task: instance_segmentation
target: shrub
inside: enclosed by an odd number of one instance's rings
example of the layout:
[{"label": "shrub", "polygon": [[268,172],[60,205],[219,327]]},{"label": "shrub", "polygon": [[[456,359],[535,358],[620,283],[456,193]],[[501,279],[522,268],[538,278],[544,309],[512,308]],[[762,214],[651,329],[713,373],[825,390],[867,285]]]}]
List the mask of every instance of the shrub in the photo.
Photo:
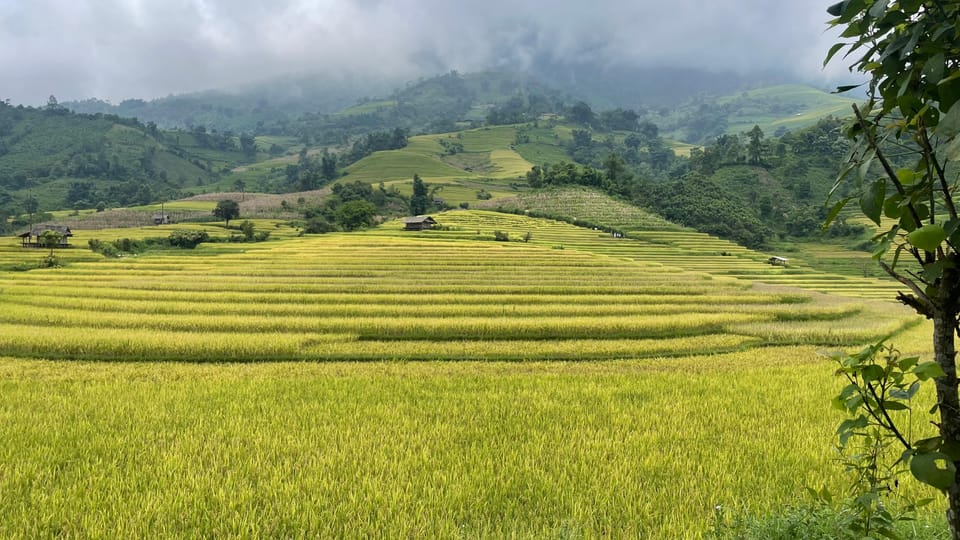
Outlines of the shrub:
[{"label": "shrub", "polygon": [[505,232],[497,230],[495,230],[494,233],[494,239],[495,241],[504,242],[508,242],[509,240],[509,234]]},{"label": "shrub", "polygon": [[206,231],[186,230],[175,230],[168,236],[167,240],[170,246],[188,249],[192,249],[201,243],[209,241],[210,237]]}]

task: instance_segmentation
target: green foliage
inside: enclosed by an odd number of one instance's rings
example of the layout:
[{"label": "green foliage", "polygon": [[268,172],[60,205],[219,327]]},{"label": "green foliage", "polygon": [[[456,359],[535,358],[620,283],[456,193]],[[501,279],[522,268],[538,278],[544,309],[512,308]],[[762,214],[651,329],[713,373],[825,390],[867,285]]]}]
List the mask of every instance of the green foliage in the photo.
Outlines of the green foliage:
[{"label": "green foliage", "polygon": [[[861,540],[866,537],[857,525],[860,521],[857,508],[824,499],[818,492],[811,502],[787,507],[770,514],[758,516],[747,513],[730,512],[721,507],[715,509],[715,522],[704,538],[712,540]],[[888,538],[899,538],[915,540],[946,540],[949,536],[940,523],[930,520],[909,520],[897,522],[893,528],[886,528],[883,532],[892,533]]]},{"label": "green foliage", "polygon": [[755,215],[749,205],[730,193],[714,181],[697,174],[690,174],[678,181],[650,186],[649,198],[645,203],[668,220],[725,238],[733,240],[747,247],[758,247],[763,246],[771,232]]},{"label": "green foliage", "polygon": [[226,199],[224,200],[220,200],[212,212],[213,216],[225,221],[227,227],[229,225],[229,220],[239,217],[240,211],[239,202],[232,200]]},{"label": "green foliage", "polygon": [[896,504],[896,513],[885,500],[898,493],[899,477],[909,470],[917,480],[942,490],[950,486],[956,473],[953,463],[943,451],[943,441],[940,437],[912,439],[913,400],[921,389],[921,382],[945,375],[936,361],[920,362],[919,357],[902,357],[899,351],[881,342],[850,355],[835,353],[832,358],[838,365],[837,375],[845,377],[847,384],[833,400],[834,406],[847,414],[847,418],[837,427],[838,445],[846,471],[856,478],[851,502],[857,518],[848,527],[862,537],[877,534],[893,538],[896,522],[913,520],[916,504],[926,504],[930,500]]},{"label": "green foliage", "polygon": [[509,233],[502,231],[496,229],[493,233],[495,241],[502,242],[510,242]]},{"label": "green foliage", "polygon": [[334,214],[336,222],[346,231],[351,231],[371,226],[377,210],[376,206],[372,203],[364,200],[352,200],[341,205],[335,210]]},{"label": "green foliage", "polygon": [[655,122],[667,137],[695,144],[707,144],[721,135],[736,135],[750,130],[756,124],[765,134],[777,137],[800,130],[815,124],[819,119],[829,116],[846,116],[854,99],[829,93],[812,87],[799,85],[778,85],[724,95],[698,96],[670,109],[664,109],[655,114],[646,115],[647,120]]},{"label": "green foliage", "polygon": [[327,198],[322,207],[305,208],[303,214],[307,221],[304,232],[314,234],[333,232],[337,230],[352,231],[372,226],[375,218],[378,214],[400,215],[405,214],[409,203],[393,188],[389,190],[382,185],[375,189],[369,184],[361,181],[335,184],[332,189],[332,195]]},{"label": "green foliage", "polygon": [[188,230],[175,230],[170,233],[167,239],[170,246],[188,249],[192,249],[201,243],[209,241],[209,235],[206,231]]},{"label": "green foliage", "polygon": [[240,228],[243,234],[245,241],[249,242],[254,240],[255,232],[255,228],[253,222],[246,220],[241,223]]},{"label": "green foliage", "polygon": [[120,257],[126,255],[143,253],[152,249],[171,247],[185,249],[192,249],[201,243],[211,241],[207,231],[178,229],[173,231],[166,237],[150,237],[141,239],[121,238],[110,241],[104,241],[95,238],[88,241],[88,245],[91,251],[102,254],[107,257]]},{"label": "green foliage", "polygon": [[[869,417],[887,416],[887,423],[877,422],[879,437],[896,437],[905,447],[903,458],[916,478],[947,493],[950,509],[946,515],[954,538],[960,538],[960,484],[956,481],[960,462],[960,399],[956,374],[956,337],[960,331],[960,251],[960,217],[953,197],[960,186],[960,178],[947,167],[960,148],[960,78],[956,64],[960,0],[889,2],[882,0],[844,0],[827,10],[835,17],[830,24],[841,29],[846,42],[832,46],[825,63],[845,49],[856,56],[851,69],[867,74],[867,105],[853,108],[855,119],[846,134],[854,141],[834,188],[837,193],[844,184],[854,183],[854,193],[840,194],[831,218],[850,201],[859,200],[860,212],[882,228],[875,238],[877,260],[893,252],[892,260],[880,262],[885,271],[910,291],[899,293],[897,299],[933,321],[934,362],[917,363],[910,373],[920,380],[935,378],[939,436],[921,441],[910,441],[888,416],[904,404],[878,398]],[[898,364],[892,375],[888,370],[869,366],[859,375],[865,384],[883,380],[909,370]]]},{"label": "green foliage", "polygon": [[76,115],[64,109],[14,107],[0,102],[0,187],[20,196],[40,202],[45,208],[72,207],[91,208],[100,200],[115,206],[148,203],[160,196],[171,197],[184,187],[211,182],[219,173],[190,151],[153,126],[141,124],[137,120],[108,115]]},{"label": "green foliage", "polygon": [[418,174],[415,174],[413,178],[413,193],[410,200],[410,206],[409,206],[411,215],[421,215],[426,213],[429,203],[427,187]]},{"label": "green foliage", "polygon": [[59,268],[63,266],[62,261],[51,252],[42,259],[39,264],[39,268]]}]

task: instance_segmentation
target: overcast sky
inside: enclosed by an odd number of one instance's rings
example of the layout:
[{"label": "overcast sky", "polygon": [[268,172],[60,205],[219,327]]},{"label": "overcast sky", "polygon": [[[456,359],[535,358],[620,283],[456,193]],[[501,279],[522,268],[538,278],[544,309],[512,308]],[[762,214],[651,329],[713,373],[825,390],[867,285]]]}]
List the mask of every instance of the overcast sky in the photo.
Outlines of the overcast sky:
[{"label": "overcast sky", "polygon": [[16,103],[41,104],[53,93],[62,101],[96,97],[116,102],[129,97],[148,98],[204,89],[229,87],[278,75],[315,72],[372,72],[392,78],[411,78],[455,69],[466,72],[499,65],[521,66],[535,57],[585,60],[607,64],[680,65],[739,71],[780,69],[815,83],[845,74],[839,63],[826,73],[819,68],[833,38],[825,32],[826,8],[834,0],[591,0],[0,0],[0,98]]}]

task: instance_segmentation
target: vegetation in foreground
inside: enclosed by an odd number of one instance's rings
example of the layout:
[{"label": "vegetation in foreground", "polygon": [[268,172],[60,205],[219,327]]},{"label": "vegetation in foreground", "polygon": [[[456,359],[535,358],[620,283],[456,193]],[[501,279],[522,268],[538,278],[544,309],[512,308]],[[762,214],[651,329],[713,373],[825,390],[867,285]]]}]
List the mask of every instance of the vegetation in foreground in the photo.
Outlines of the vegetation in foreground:
[{"label": "vegetation in foreground", "polygon": [[[824,394],[837,383],[813,347],[780,347],[716,355],[614,362],[484,363],[322,363],[210,364],[58,362],[0,359],[2,434],[0,489],[0,536],[16,537],[24,532],[78,536],[300,535],[339,536],[391,534],[433,537],[637,536],[696,539],[712,526],[715,506],[765,513],[796,498],[805,485],[845,486],[827,445],[838,417],[826,413]],[[769,424],[766,414],[776,414],[781,421]]]}]

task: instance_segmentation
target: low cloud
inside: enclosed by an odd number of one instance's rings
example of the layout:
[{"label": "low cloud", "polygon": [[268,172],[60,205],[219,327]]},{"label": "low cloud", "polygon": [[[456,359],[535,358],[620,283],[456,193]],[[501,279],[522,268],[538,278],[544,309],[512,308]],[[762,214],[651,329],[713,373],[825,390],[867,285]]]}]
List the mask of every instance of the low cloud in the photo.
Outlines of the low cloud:
[{"label": "low cloud", "polygon": [[170,0],[155,2],[148,0],[6,0],[0,2],[0,68],[4,74],[0,97],[19,103],[42,104],[51,93],[62,100],[95,97],[116,101],[132,97],[147,98],[212,88],[225,88],[286,74],[319,73],[335,78],[345,74],[375,73],[383,78],[404,79],[450,70],[470,71],[497,66],[522,68],[539,59],[555,62],[588,62],[613,66],[683,66],[744,73],[775,70],[794,74],[807,81],[823,81],[844,76],[840,63],[825,72],[819,66],[834,37],[826,33],[826,5],[762,0],[729,0],[725,2],[624,0],[542,2],[533,0],[488,0],[484,3],[431,0]]}]

